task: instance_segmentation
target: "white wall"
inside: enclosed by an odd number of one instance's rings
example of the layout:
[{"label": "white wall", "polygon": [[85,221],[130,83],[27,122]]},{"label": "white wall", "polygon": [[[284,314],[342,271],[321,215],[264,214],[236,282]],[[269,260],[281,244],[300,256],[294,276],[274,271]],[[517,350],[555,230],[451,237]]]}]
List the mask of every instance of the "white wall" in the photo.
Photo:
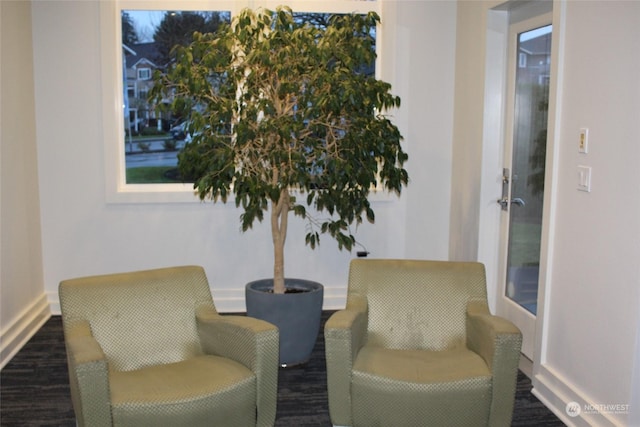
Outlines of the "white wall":
[{"label": "white wall", "polygon": [[449,238],[452,156],[453,102],[454,98],[456,5],[451,1],[402,1],[390,2],[388,9],[395,9],[397,26],[393,34],[396,38],[392,47],[396,56],[392,62],[395,68],[394,85],[402,89],[402,113],[399,117],[405,125],[404,133],[410,156],[407,166],[411,182],[405,193],[406,217],[397,221],[405,242],[405,257],[420,259],[448,259]]},{"label": "white wall", "polygon": [[[576,392],[576,401],[584,400],[589,403],[630,403],[631,380],[634,364],[640,363],[635,345],[640,297],[640,191],[634,170],[640,159],[640,141],[636,132],[640,115],[640,2],[566,2],[564,76],[562,83],[558,188],[552,274],[549,288],[548,332],[543,362],[553,376],[563,378]],[[576,191],[578,165],[591,166],[593,171],[591,193]],[[577,137],[580,127],[589,127],[589,154],[578,154]],[[625,415],[610,415],[611,421],[624,423]]]},{"label": "white wall", "polygon": [[456,38],[455,98],[452,149],[454,159],[451,178],[450,242],[449,253],[450,258],[455,260],[472,261],[477,260],[478,254],[480,195],[482,156],[484,89],[485,74],[483,66],[485,62],[482,35],[487,31],[484,19],[486,7],[483,1],[469,1],[457,6],[457,26],[458,32]]},{"label": "white wall", "polygon": [[[200,264],[206,268],[219,309],[223,311],[244,310],[243,287],[247,281],[272,275],[271,246],[268,224],[263,224],[244,234],[239,231],[239,211],[233,206],[193,203],[110,204],[106,202],[102,104],[101,75],[111,64],[101,64],[100,2],[68,1],[35,1],[33,13],[38,156],[41,193],[43,261],[45,289],[55,311],[58,281],[69,277],[180,264]],[[455,4],[448,2],[406,2],[388,3],[390,19],[382,25],[400,27],[401,36],[386,38],[384,49],[395,59],[384,64],[403,105],[397,116],[409,155],[410,186],[400,199],[392,197],[374,203],[377,224],[361,226],[356,236],[375,257],[446,257],[448,250],[448,208],[449,200],[451,105],[455,27]],[[343,304],[349,260],[356,255],[336,250],[338,245],[328,238],[323,239],[319,250],[313,251],[304,246],[304,223],[295,218],[287,240],[286,261],[287,276],[316,279],[326,285],[325,307],[338,307]],[[405,40],[411,40],[412,51],[403,48]]]},{"label": "white wall", "polygon": [[49,316],[49,309],[44,293],[40,239],[38,175],[36,158],[35,112],[33,82],[33,65],[31,43],[31,14],[29,2],[4,1],[0,2],[1,78],[1,119],[0,214],[1,221],[0,278],[0,368],[4,365]]},{"label": "white wall", "polygon": [[[638,421],[638,384],[631,381],[638,376],[640,356],[636,342],[639,331],[640,293],[640,192],[634,170],[640,157],[640,146],[636,130],[640,115],[640,2],[610,1],[554,1],[554,38],[559,37],[563,46],[561,58],[557,120],[557,143],[554,206],[548,219],[553,229],[547,254],[549,266],[545,289],[546,299],[536,345],[534,364],[534,392],[569,425],[632,425]],[[454,120],[454,146],[454,172],[462,164],[472,172],[459,171],[472,178],[482,159],[469,159],[464,153],[488,152],[492,147],[482,147],[482,106],[484,102],[483,72],[486,44],[487,10],[500,2],[460,1],[458,5],[458,59],[456,82],[456,108]],[[474,206],[476,195],[464,189],[478,187],[466,179],[454,176],[454,188],[463,189],[461,199],[452,198],[452,258],[469,258],[475,250],[464,246],[463,242],[483,233],[476,226],[480,213]],[[577,191],[577,165],[593,167],[592,192],[586,193]],[[585,405],[631,405],[628,411],[603,411],[599,414],[588,414]],[[578,154],[578,132],[581,127],[589,127],[589,154]],[[572,418],[565,413],[566,403],[576,401],[584,409],[580,417]],[[458,235],[455,230],[465,230],[473,236]]]}]

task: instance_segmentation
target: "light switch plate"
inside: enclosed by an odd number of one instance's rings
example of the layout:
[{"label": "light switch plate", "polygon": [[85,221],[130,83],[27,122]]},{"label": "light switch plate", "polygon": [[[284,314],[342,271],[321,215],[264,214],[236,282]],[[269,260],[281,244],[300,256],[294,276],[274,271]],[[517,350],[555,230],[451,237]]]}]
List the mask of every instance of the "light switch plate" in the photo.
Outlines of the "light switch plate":
[{"label": "light switch plate", "polygon": [[579,152],[582,153],[588,153],[588,128],[582,128],[580,129],[579,142]]},{"label": "light switch plate", "polygon": [[577,189],[581,191],[587,192],[591,192],[591,167],[585,166],[578,166],[578,184]]}]

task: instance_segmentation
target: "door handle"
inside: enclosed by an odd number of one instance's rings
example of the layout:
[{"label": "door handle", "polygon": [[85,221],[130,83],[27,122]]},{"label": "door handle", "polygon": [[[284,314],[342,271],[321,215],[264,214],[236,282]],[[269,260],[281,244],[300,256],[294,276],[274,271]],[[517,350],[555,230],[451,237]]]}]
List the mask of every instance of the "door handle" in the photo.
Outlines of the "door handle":
[{"label": "door handle", "polygon": [[525,206],[525,202],[523,199],[519,198],[515,198],[510,200],[506,197],[497,200],[497,203],[501,205],[502,210],[508,210],[508,206],[511,204],[514,204],[522,207]]},{"label": "door handle", "polygon": [[502,177],[502,197],[499,199],[497,201],[503,211],[508,211],[509,205],[514,204],[522,207],[525,206],[525,201],[521,198],[514,198],[510,200],[508,196],[509,194],[510,170],[504,167]]},{"label": "door handle", "polygon": [[505,197],[502,198],[497,200],[497,203],[500,204],[502,210],[506,211],[508,210],[509,202],[507,198]]},{"label": "door handle", "polygon": [[507,168],[503,168],[502,181],[502,191],[501,198],[497,200],[497,203],[501,205],[501,209],[504,211],[508,211],[509,203],[508,197],[509,191],[510,170]]}]

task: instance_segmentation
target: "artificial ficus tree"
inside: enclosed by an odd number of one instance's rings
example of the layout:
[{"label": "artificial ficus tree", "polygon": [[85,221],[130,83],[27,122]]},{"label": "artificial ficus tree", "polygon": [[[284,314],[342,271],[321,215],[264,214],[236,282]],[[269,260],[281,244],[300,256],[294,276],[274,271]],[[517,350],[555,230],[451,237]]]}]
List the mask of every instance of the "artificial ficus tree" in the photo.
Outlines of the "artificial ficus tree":
[{"label": "artificial ficus tree", "polygon": [[[320,234],[327,233],[337,240],[339,248],[351,249],[356,242],[349,225],[367,220],[373,223],[375,216],[368,199],[369,192],[378,187],[399,193],[409,178],[403,166],[408,157],[401,147],[402,134],[385,113],[401,104],[399,97],[391,95],[391,85],[362,70],[375,62],[375,40],[371,33],[380,20],[377,13],[333,15],[326,26],[319,27],[298,20],[289,8],[281,7],[274,11],[245,9],[215,33],[194,35],[194,41],[188,46],[175,48],[176,60],[165,73],[156,73],[152,95],[157,101],[168,100],[173,111],[188,119],[192,138],[179,155],[178,168],[183,179],[194,182],[194,188],[201,199],[226,202],[231,195],[243,212],[240,217],[243,232],[269,213],[274,247],[274,293],[284,293],[284,247],[290,213],[310,220],[306,241],[313,249],[319,242]],[[308,208],[328,216],[322,220],[308,214]]]}]

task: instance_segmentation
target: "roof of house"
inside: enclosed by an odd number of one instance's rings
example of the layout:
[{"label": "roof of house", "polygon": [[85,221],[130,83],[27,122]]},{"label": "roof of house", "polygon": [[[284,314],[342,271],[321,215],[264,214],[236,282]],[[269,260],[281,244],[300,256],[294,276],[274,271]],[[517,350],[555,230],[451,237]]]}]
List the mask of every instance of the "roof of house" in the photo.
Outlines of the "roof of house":
[{"label": "roof of house", "polygon": [[530,55],[535,55],[546,54],[550,51],[551,37],[551,33],[537,37],[521,42],[520,46],[520,50]]},{"label": "roof of house", "polygon": [[157,67],[162,61],[162,57],[155,42],[149,42],[147,43],[141,43],[128,46],[135,54],[130,53],[129,51],[125,51],[127,63],[131,68],[142,62],[149,63],[152,65]]}]

